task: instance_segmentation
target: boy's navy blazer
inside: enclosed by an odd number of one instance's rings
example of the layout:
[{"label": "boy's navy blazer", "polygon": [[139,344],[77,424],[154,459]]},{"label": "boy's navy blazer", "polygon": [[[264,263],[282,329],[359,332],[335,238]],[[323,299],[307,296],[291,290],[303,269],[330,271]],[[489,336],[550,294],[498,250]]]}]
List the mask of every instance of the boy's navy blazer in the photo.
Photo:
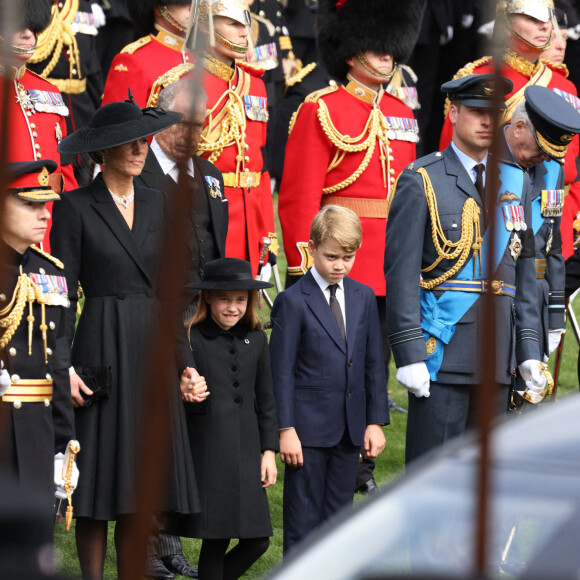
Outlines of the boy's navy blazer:
[{"label": "boy's navy blazer", "polygon": [[387,392],[380,327],[375,297],[371,288],[348,278],[344,279],[347,343],[345,344],[324,294],[309,271],[300,281],[277,296],[272,312],[273,328],[270,341],[271,363],[279,425],[279,429],[295,427],[303,446],[330,447],[339,443],[347,427],[353,445],[362,445],[366,426],[373,423],[389,424]]}]

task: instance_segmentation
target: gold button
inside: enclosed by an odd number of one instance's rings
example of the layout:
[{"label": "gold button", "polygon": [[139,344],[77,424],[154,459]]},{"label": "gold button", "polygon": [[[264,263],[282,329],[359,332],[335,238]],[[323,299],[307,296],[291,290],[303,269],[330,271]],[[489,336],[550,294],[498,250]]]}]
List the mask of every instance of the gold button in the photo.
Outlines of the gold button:
[{"label": "gold button", "polygon": [[20,400],[15,400],[13,404],[13,405],[15,409],[20,409],[22,405],[22,404]]},{"label": "gold button", "polygon": [[43,268],[39,268],[39,272],[40,274],[44,274],[46,273],[44,269]]},{"label": "gold button", "polygon": [[17,350],[13,347],[9,349],[9,352],[10,356],[15,356],[17,354]]},{"label": "gold button", "polygon": [[185,59],[188,63],[190,59],[188,55],[186,55],[185,58]]},{"label": "gold button", "polygon": [[249,172],[249,169],[247,168],[244,169],[245,172]]},{"label": "gold button", "polygon": [[51,380],[52,377],[51,376],[48,372],[46,375],[46,379],[49,380]]},{"label": "gold button", "polygon": [[48,348],[46,349],[47,355],[52,355],[52,351],[51,348]]},{"label": "gold button", "polygon": [[335,81],[331,79],[329,82],[329,85],[334,87],[337,84],[336,81]]},{"label": "gold button", "polygon": [[35,123],[31,123],[30,126],[32,129],[35,129],[36,127]]},{"label": "gold button", "polygon": [[249,162],[250,160],[249,156],[245,156],[244,160],[246,161],[244,162]]},{"label": "gold button", "polygon": [[6,299],[6,298],[5,294],[1,293],[0,296],[0,301],[5,301]]},{"label": "gold button", "polygon": [[279,11],[278,12],[277,10],[276,15],[279,19],[282,15],[283,14]]},{"label": "gold button", "polygon": [[281,27],[277,26],[276,28],[276,32],[280,33],[281,31]]},{"label": "gold button", "polygon": [[394,175],[395,173],[395,171],[392,167],[389,171],[391,175]]},{"label": "gold button", "polygon": [[246,143],[245,145],[244,143],[244,149],[247,150],[248,150],[250,146],[248,146],[250,145]]},{"label": "gold button", "polygon": [[35,144],[35,149],[39,150],[40,149],[40,145],[38,144],[39,143]]},{"label": "gold button", "polygon": [[45,399],[44,402],[45,407],[49,407],[50,405],[50,401],[49,399]]},{"label": "gold button", "polygon": [[77,74],[77,70],[75,69],[73,69],[72,72],[73,74]]},{"label": "gold button", "polygon": [[259,12],[259,16],[264,17],[265,17],[265,12],[264,10],[260,10]]},{"label": "gold button", "polygon": [[397,180],[393,177],[390,178],[390,183],[392,184]]},{"label": "gold button", "polygon": [[26,112],[28,113],[26,113],[28,117],[31,117],[32,115],[33,114],[29,111]]},{"label": "gold button", "polygon": [[15,374],[14,373],[11,377],[11,378],[12,383],[17,383],[20,379],[19,375]]},{"label": "gold button", "polygon": [[389,154],[389,158],[388,158],[390,162],[394,161],[394,157],[390,155]]},{"label": "gold button", "polygon": [[38,135],[36,131],[33,131],[33,136],[34,138],[38,137]]},{"label": "gold button", "polygon": [[39,152],[36,153],[36,158],[39,159],[43,158],[42,157],[42,154]]},{"label": "gold button", "polygon": [[54,321],[50,321],[49,324],[49,328],[52,330],[54,330],[56,326]]}]

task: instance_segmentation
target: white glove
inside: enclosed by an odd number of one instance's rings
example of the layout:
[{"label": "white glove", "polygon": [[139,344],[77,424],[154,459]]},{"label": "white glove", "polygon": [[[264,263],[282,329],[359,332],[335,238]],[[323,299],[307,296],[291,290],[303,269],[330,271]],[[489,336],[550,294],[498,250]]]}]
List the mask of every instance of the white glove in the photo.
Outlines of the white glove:
[{"label": "white glove", "polygon": [[[54,473],[55,493],[56,499],[66,499],[67,497],[62,476],[64,456],[62,452],[55,455],[54,462]],[[74,462],[73,467],[71,481],[71,494],[76,488],[79,477],[79,470]]]},{"label": "white glove", "polygon": [[95,27],[98,28],[105,26],[106,22],[106,17],[104,12],[101,6],[96,3],[91,3],[91,9],[94,17]]},{"label": "white glove", "polygon": [[548,353],[551,354],[557,349],[560,343],[562,335],[565,329],[556,329],[554,330],[549,330],[548,345]]},{"label": "white glove", "polygon": [[461,27],[465,29],[469,28],[472,26],[474,19],[474,14],[463,14],[461,18]]},{"label": "white glove", "polygon": [[417,362],[401,367],[397,369],[396,380],[418,398],[424,397],[427,398],[430,396],[430,377],[425,362]]},{"label": "white glove", "polygon": [[495,19],[491,21],[486,23],[480,26],[477,30],[478,34],[482,35],[489,39],[492,37],[495,23]]},{"label": "white glove", "polygon": [[0,397],[4,395],[10,386],[11,384],[11,380],[10,376],[8,372],[4,367],[4,363],[0,359]]},{"label": "white glove", "polygon": [[448,43],[453,39],[454,31],[452,26],[448,26],[445,33],[441,34],[440,36],[439,43],[440,45],[444,45]]},{"label": "white glove", "polygon": [[272,266],[271,264],[267,262],[264,266],[263,264],[260,274],[260,281],[265,282],[269,282],[272,275]]},{"label": "white glove", "polygon": [[535,394],[542,394],[546,384],[546,378],[544,374],[540,369],[540,361],[531,359],[528,359],[519,365],[519,371],[528,389]]}]

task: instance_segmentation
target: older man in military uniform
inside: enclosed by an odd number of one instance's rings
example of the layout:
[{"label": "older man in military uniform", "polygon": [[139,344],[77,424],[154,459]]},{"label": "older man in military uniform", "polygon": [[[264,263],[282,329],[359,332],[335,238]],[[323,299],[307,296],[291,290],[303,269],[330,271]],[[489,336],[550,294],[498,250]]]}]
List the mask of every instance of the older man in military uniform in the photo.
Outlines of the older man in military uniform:
[{"label": "older man in military uniform", "polygon": [[[528,174],[518,165],[500,164],[499,190],[492,184],[485,188],[489,148],[494,134],[492,109],[498,90],[503,96],[512,89],[511,81],[492,75],[472,75],[443,84],[442,90],[448,94],[451,103],[449,115],[453,128],[453,141],[445,151],[431,154],[410,164],[400,176],[390,209],[385,248],[385,272],[387,287],[387,327],[397,369],[397,378],[409,391],[409,412],[407,428],[406,462],[410,462],[451,438],[462,434],[471,425],[476,401],[476,389],[481,389],[482,369],[479,357],[483,350],[481,333],[485,312],[481,294],[489,291],[494,294],[496,363],[495,380],[501,387],[501,406],[507,410],[509,386],[516,363],[530,390],[538,394],[543,392],[546,380],[542,364],[538,334],[539,316],[536,294],[533,235],[531,228],[531,212],[527,198]],[[514,349],[514,314],[517,319],[516,345]],[[493,218],[496,228],[488,227]],[[491,245],[495,252],[489,257]]]},{"label": "older man in military uniform", "polygon": [[64,347],[64,313],[69,304],[63,263],[30,244],[38,244],[44,237],[50,215],[45,205],[47,201],[59,200],[62,175],[51,175],[58,165],[52,160],[10,163],[8,171],[12,176],[8,192],[1,198],[0,229],[1,261],[0,268],[0,354],[10,374],[9,388],[2,395],[3,464],[15,473],[21,482],[36,486],[49,506],[53,505],[55,493],[55,477],[62,468],[62,461],[55,460],[55,455],[64,451],[74,434],[74,421],[68,370],[63,365],[64,358],[59,357],[60,349]]}]

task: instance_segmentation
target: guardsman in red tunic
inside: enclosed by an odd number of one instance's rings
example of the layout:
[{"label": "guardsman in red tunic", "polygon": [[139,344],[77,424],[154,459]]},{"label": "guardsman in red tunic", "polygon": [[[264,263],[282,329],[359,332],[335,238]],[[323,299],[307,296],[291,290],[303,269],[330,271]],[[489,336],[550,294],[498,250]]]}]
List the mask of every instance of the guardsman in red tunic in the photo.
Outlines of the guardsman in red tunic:
[{"label": "guardsman in red tunic", "polygon": [[208,96],[206,120],[198,148],[198,154],[212,162],[224,174],[225,194],[229,204],[229,225],[226,243],[226,256],[249,260],[255,276],[262,250],[262,238],[269,237],[272,241],[271,256],[278,252],[274,225],[273,206],[269,173],[265,171],[261,148],[265,145],[268,116],[266,90],[260,78],[264,70],[236,59],[244,57],[249,47],[250,14],[245,0],[201,0],[199,28],[205,39],[205,51],[200,59],[203,86]]},{"label": "guardsman in red tunic", "polygon": [[140,107],[150,106],[148,100],[154,85],[164,74],[175,67],[189,63],[192,56],[184,51],[186,29],[190,11],[191,0],[129,0],[129,9],[137,29],[145,35],[127,46],[113,59],[105,84],[103,104],[115,101],[125,101],[129,87],[135,100]]},{"label": "guardsman in red tunic", "polygon": [[[567,71],[563,65],[553,63],[540,58],[544,51],[549,47],[553,31],[558,30],[555,21],[553,0],[502,0],[498,3],[495,34],[501,29],[505,30],[507,41],[507,49],[503,56],[501,75],[512,81],[514,90],[506,97],[506,110],[502,118],[503,123],[509,121],[517,104],[523,101],[525,87],[533,85],[546,86],[556,92],[578,108],[577,90],[573,83],[567,79]],[[576,134],[569,146],[564,165],[567,196],[562,216],[561,227],[563,255],[567,257],[573,253],[573,220],[580,207],[580,185],[577,173],[576,160],[579,154],[579,139]],[[495,64],[491,56],[486,56],[465,66],[457,72],[454,78],[459,78],[472,74],[494,74]],[[440,150],[444,149],[451,140],[451,125],[447,116],[449,105],[446,101],[445,112],[446,116],[440,139]]]},{"label": "guardsman in red tunic", "polygon": [[[321,57],[331,77],[342,81],[342,85],[332,85],[309,95],[298,111],[291,128],[286,150],[279,202],[279,212],[290,279],[306,273],[312,262],[307,249],[310,225],[313,218],[322,206],[329,204],[343,205],[355,211],[361,220],[363,231],[363,244],[351,273],[354,279],[371,286],[377,296],[385,296],[383,257],[388,197],[400,172],[416,158],[415,144],[418,140],[418,127],[411,110],[403,101],[383,90],[382,85],[389,80],[395,63],[409,57],[417,34],[412,29],[416,2],[406,3],[407,16],[395,2],[372,2],[357,0],[338,2],[329,0],[319,4],[319,41]],[[377,40],[363,30],[373,21],[385,29],[385,35],[376,34]],[[347,25],[354,26],[355,19],[360,22],[360,34],[349,36]],[[397,31],[391,30],[388,24],[395,13],[400,13]],[[361,15],[369,15],[368,23]]]},{"label": "guardsman in red tunic", "polygon": [[[65,191],[78,188],[71,165],[60,166],[60,155],[57,151],[57,146],[61,139],[67,135],[66,121],[69,111],[57,87],[26,68],[26,63],[34,53],[37,35],[50,24],[51,5],[49,0],[37,0],[39,2],[23,4],[23,13],[18,15],[23,19],[16,25],[20,30],[12,35],[10,42],[10,51],[11,63],[0,63],[0,73],[10,75],[8,102],[8,147],[6,153],[6,160],[12,162],[48,159],[57,161],[57,173],[62,173],[65,179]],[[48,238],[51,221],[49,218],[49,225],[43,244],[44,249],[48,251]],[[4,98],[4,82],[0,86],[0,103]],[[51,212],[53,202],[49,202],[46,207]],[[5,130],[0,123],[0,131]]]}]

